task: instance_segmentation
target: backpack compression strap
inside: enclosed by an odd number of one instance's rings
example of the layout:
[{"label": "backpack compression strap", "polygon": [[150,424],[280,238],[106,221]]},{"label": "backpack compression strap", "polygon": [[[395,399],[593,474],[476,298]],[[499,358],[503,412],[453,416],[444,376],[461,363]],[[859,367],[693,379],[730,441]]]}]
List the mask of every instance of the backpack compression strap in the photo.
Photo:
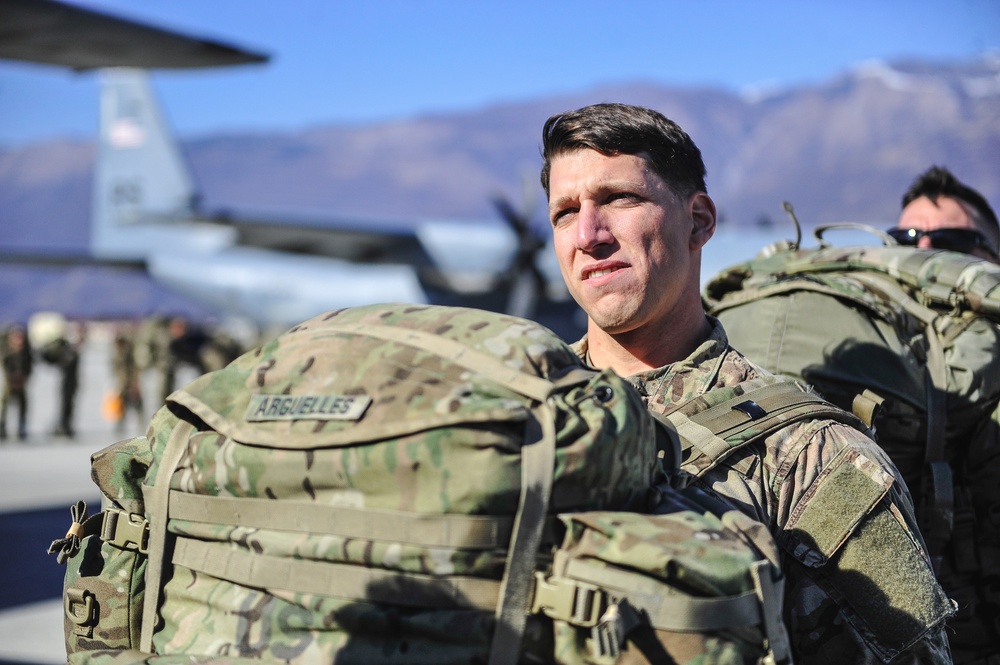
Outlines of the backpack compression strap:
[{"label": "backpack compression strap", "polygon": [[934,310],[922,305],[915,300],[892,279],[879,274],[858,273],[851,275],[881,297],[902,306],[905,311],[923,324],[927,346],[925,391],[927,425],[924,461],[925,506],[920,511],[922,515],[921,525],[936,571],[940,567],[943,546],[950,540],[954,524],[954,481],[951,467],[945,456],[947,410],[947,370],[943,344],[936,325],[942,317]]},{"label": "backpack compression strap", "polygon": [[170,489],[170,481],[186,449],[189,438],[195,430],[194,425],[180,420],[171,432],[160,460],[160,464],[153,486],[143,485],[142,490],[147,513],[150,517],[148,548],[148,560],[145,578],[145,592],[141,625],[140,642],[140,650],[152,653],[152,637],[157,622],[161,580],[165,555]]},{"label": "backpack compression strap", "polygon": [[372,337],[402,344],[426,351],[472,370],[539,403],[532,410],[532,417],[526,425],[526,440],[522,448],[520,499],[516,513],[495,615],[496,623],[488,665],[516,665],[527,618],[525,611],[531,591],[536,553],[541,542],[553,482],[556,444],[555,415],[547,400],[553,395],[575,385],[585,383],[595,376],[595,372],[586,370],[571,372],[556,382],[512,368],[491,355],[479,351],[459,342],[424,331],[388,326],[353,324],[330,325],[324,330]]}]

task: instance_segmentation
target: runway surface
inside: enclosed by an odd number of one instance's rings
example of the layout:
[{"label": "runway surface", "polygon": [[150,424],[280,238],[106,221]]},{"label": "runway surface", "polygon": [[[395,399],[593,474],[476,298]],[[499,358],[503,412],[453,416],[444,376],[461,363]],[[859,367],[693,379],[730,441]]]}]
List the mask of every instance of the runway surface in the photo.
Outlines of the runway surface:
[{"label": "runway surface", "polygon": [[[57,419],[59,374],[56,369],[37,360],[29,388],[29,436],[24,442],[13,438],[0,442],[0,532],[4,537],[0,552],[0,665],[65,663],[61,601],[63,569],[46,551],[51,541],[62,538],[71,522],[69,506],[82,498],[87,502],[90,514],[100,510],[100,494],[90,479],[90,455],[116,441],[143,433],[157,403],[156,378],[151,372],[143,380],[147,414],[144,420],[131,419],[121,431],[101,416],[101,404],[105,395],[115,387],[109,359],[113,332],[110,324],[92,324],[81,352],[80,387],[76,402],[76,437],[72,439],[50,436]],[[193,378],[192,372],[179,377],[179,386]],[[8,429],[15,417],[15,413],[8,412]]]}]

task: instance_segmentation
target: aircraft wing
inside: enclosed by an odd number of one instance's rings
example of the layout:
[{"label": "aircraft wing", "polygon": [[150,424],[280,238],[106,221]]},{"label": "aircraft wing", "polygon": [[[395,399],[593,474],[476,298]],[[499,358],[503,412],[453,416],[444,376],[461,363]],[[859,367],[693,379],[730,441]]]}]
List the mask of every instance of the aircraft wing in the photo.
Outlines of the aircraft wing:
[{"label": "aircraft wing", "polygon": [[238,217],[225,213],[212,216],[209,221],[236,229],[238,245],[305,255],[322,256],[360,263],[403,263],[419,267],[434,265],[420,243],[412,224],[380,220],[325,219],[320,221],[290,219],[285,215],[266,216],[252,215]]},{"label": "aircraft wing", "polygon": [[28,61],[85,70],[106,67],[131,67],[147,69],[207,67],[266,62],[268,56],[216,41],[166,30],[135,21],[52,0],[0,0],[0,58]]},{"label": "aircraft wing", "polygon": [[132,259],[110,260],[94,256],[89,253],[61,253],[48,251],[28,250],[14,249],[0,250],[0,266],[11,265],[61,267],[90,266],[108,266],[127,269],[146,270],[146,261],[141,259]]}]

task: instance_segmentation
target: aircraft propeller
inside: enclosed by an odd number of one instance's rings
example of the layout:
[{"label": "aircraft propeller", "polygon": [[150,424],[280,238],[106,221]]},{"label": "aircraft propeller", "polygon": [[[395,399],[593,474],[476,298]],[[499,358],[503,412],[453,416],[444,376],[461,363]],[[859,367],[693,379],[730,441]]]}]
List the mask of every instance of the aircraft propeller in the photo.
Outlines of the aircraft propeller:
[{"label": "aircraft propeller", "polygon": [[506,310],[508,314],[525,318],[534,318],[537,312],[539,302],[546,289],[546,279],[537,263],[539,253],[546,245],[546,241],[536,226],[531,224],[531,213],[535,202],[534,190],[526,186],[523,204],[520,210],[516,209],[506,196],[500,195],[494,197],[493,203],[500,215],[517,235],[517,248],[511,261],[501,278],[501,283],[509,288]]}]

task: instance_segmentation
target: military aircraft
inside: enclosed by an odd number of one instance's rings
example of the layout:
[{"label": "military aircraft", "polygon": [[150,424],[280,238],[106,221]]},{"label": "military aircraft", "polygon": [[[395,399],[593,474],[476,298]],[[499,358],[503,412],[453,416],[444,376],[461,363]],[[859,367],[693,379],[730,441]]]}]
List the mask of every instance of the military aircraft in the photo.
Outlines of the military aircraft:
[{"label": "military aircraft", "polygon": [[92,203],[90,250],[88,257],[4,256],[5,261],[73,262],[81,260],[144,269],[158,281],[226,315],[240,316],[268,329],[290,325],[326,310],[375,302],[434,303],[473,306],[538,319],[564,335],[576,334],[581,320],[560,279],[550,251],[525,212],[500,198],[495,202],[503,222],[491,221],[342,219],[315,221],[285,217],[237,218],[225,211],[202,210],[197,185],[162,115],[149,82],[148,69],[223,66],[266,62],[267,56],[233,46],[165,30],[53,0],[0,0],[0,57],[49,64],[83,71],[96,69],[101,81],[100,122]]}]

